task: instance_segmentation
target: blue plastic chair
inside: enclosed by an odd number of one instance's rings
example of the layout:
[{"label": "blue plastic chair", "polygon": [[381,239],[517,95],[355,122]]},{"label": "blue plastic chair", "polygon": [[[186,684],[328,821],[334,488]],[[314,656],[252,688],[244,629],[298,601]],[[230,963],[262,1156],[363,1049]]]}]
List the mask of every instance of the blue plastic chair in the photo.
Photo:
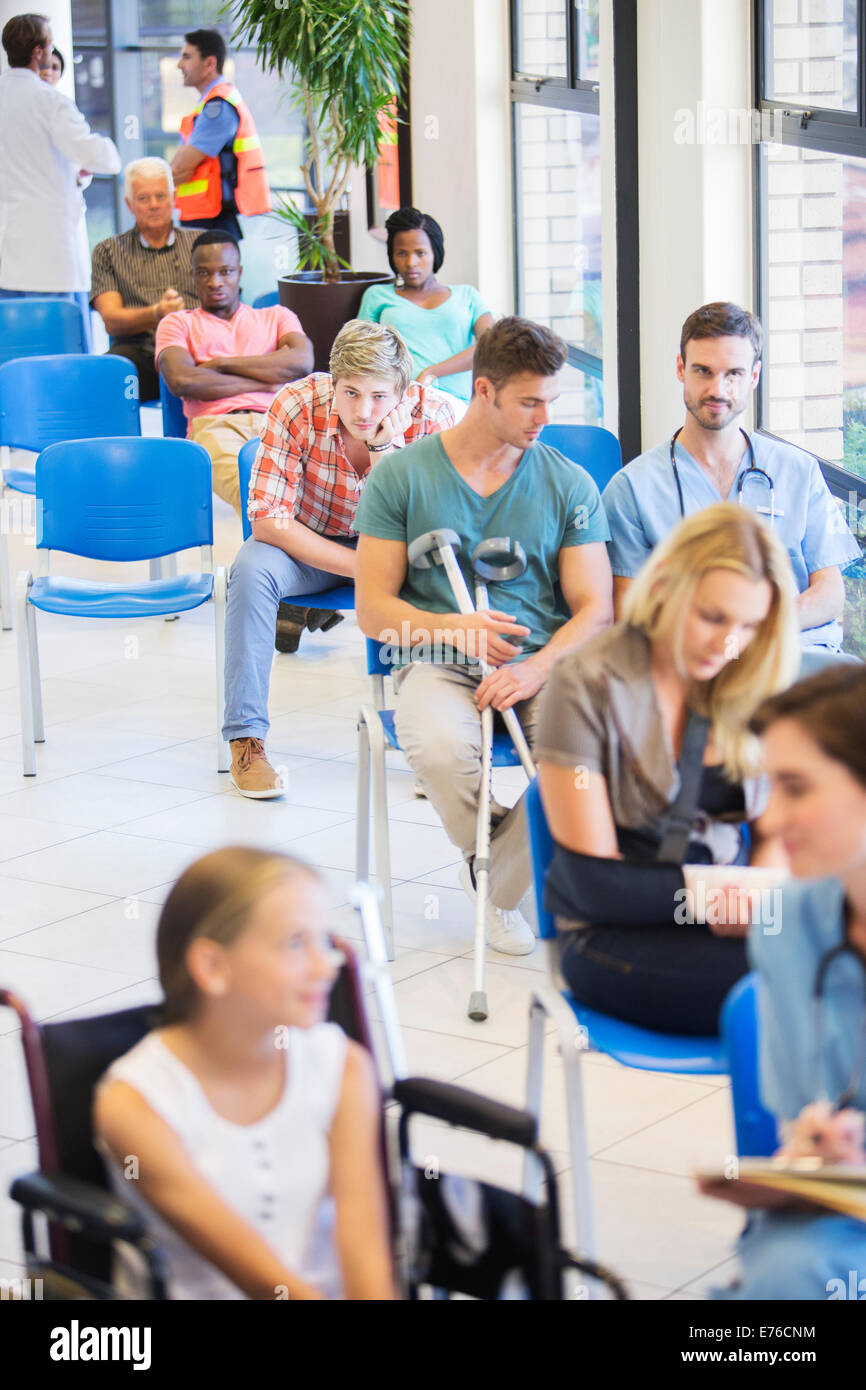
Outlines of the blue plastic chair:
[{"label": "blue plastic chair", "polygon": [[[338,611],[355,611],[355,592],[353,583],[347,583],[327,590],[299,595],[285,595],[281,601],[304,608],[313,607]],[[249,496],[250,481],[252,468],[259,446],[257,438],[248,441],[241,447],[238,457],[238,468],[241,502]],[[245,541],[253,534],[245,503],[242,507],[242,523],[243,537]]]},{"label": "blue plastic chair", "polygon": [[252,308],[257,309],[275,306],[279,304],[279,295],[277,291],[267,293],[263,294],[254,299]]},{"label": "blue plastic chair", "polygon": [[543,427],[539,441],[555,449],[585,469],[593,479],[601,492],[622,466],[622,456],[619,442],[611,432],[598,426],[571,424],[549,424]]},{"label": "blue plastic chair", "polygon": [[[727,1073],[726,1047],[720,1037],[692,1037],[654,1032],[584,1007],[565,985],[559,972],[555,920],[543,905],[544,884],[554,848],[536,780],[528,788],[526,806],[539,930],[546,951],[547,966],[543,982],[532,990],[530,1009],[526,1094],[526,1108],[540,1118],[543,1080],[545,1022],[550,1017],[557,1029],[563,1061],[571,1157],[574,1206],[582,1250],[592,1255],[595,1250],[594,1226],[586,1126],[583,1106],[581,1056],[589,1048],[608,1054],[624,1065],[644,1070],[696,1075],[715,1075]],[[537,1178],[529,1160],[525,1176],[525,1195],[533,1194]]]},{"label": "blue plastic chair", "polygon": [[[9,450],[14,447],[38,453],[51,443],[95,437],[140,435],[140,427],[137,372],[132,363],[121,357],[71,355],[29,356],[0,364],[0,506],[7,490],[30,496],[35,496],[35,471],[9,467]],[[0,528],[0,624],[5,629],[12,627],[12,601],[6,530]]]},{"label": "blue plastic chair", "polygon": [[[41,518],[36,543],[40,553],[40,577],[22,571],[15,586],[24,776],[36,775],[34,743],[45,741],[36,626],[36,609],[66,616],[130,619],[186,612],[214,598],[219,771],[228,770],[228,748],[222,738],[224,687],[225,569],[213,570],[211,462],[205,449],[189,441],[121,437],[52,444],[38,457],[36,467],[36,496]],[[201,550],[201,572],[142,582],[101,582],[49,575],[50,550],[116,563],[150,560],[195,547]]]},{"label": "blue plastic chair", "polygon": [[731,1085],[737,1152],[742,1157],[765,1157],[774,1153],[778,1145],[776,1118],[764,1107],[760,1096],[759,1073],[759,1035],[758,976],[753,972],[739,981],[728,994],[721,1012],[721,1034]]},{"label": "blue plastic chair", "polygon": [[187,438],[187,429],[188,423],[184,413],[182,400],[171,392],[161,374],[159,380],[163,427],[163,437],[183,439]]},{"label": "blue plastic chair", "polygon": [[[370,848],[371,795],[375,845],[375,875],[383,896],[382,920],[390,959],[394,958],[393,911],[385,754],[386,748],[401,751],[394,724],[394,711],[385,708],[384,677],[391,673],[392,664],[388,656],[386,644],[366,638],[367,669],[372,681],[373,703],[360,708],[358,724],[358,767],[356,821],[356,879],[360,882],[369,882]],[[520,766],[520,760],[507,733],[494,734],[492,765],[496,767]]]},{"label": "blue plastic chair", "polygon": [[71,301],[52,299],[29,298],[25,299],[0,300],[0,365],[15,358],[70,353],[83,354],[87,352],[87,342],[83,318],[79,305]]}]

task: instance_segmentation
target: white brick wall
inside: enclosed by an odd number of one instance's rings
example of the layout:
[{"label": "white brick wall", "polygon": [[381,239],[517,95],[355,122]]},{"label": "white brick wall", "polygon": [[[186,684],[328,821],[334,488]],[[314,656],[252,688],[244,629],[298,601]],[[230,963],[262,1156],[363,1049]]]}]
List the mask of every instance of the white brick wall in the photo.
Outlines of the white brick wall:
[{"label": "white brick wall", "polygon": [[[843,165],[840,158],[823,152],[769,144],[767,165],[768,329],[768,395],[767,422],[770,429],[834,461],[842,458],[843,327],[842,216]],[[846,97],[843,90],[844,0],[773,0],[773,92],[779,98],[843,109]]]}]

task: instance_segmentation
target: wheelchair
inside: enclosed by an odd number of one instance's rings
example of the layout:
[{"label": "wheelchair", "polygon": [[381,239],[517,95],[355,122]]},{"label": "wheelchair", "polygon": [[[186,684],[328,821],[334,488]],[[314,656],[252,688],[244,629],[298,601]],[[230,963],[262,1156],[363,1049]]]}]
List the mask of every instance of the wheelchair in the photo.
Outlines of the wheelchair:
[{"label": "wheelchair", "polygon": [[[571,1297],[577,1275],[619,1299],[629,1297],[619,1279],[593,1262],[580,1260],[562,1248],[556,1180],[550,1158],[538,1143],[536,1119],[529,1113],[477,1095],[456,1085],[401,1075],[399,1039],[391,1046],[396,1015],[387,971],[372,970],[386,1025],[386,1069],[397,1073],[383,1092],[382,1147],[388,1181],[388,1205],[398,1289],[405,1299],[462,1297],[483,1300],[509,1298],[559,1300]],[[151,1300],[170,1298],[168,1275],[159,1245],[149,1236],[143,1217],[111,1190],[104,1164],[93,1143],[91,1112],[94,1088],[107,1067],[159,1023],[157,1005],[81,1019],[37,1025],[16,995],[0,988],[0,1005],[13,1009],[19,1019],[38,1142],[40,1171],[14,1179],[9,1192],[21,1208],[27,1276],[42,1281],[43,1299],[57,1301],[121,1299],[112,1281],[113,1246],[123,1243],[137,1250],[146,1270]],[[446,1174],[433,1175],[412,1162],[409,1123],[419,1115],[515,1145],[536,1157],[544,1175],[544,1195],[539,1204],[490,1184]],[[357,957],[348,941],[334,941],[345,959],[332,992],[328,1017],[375,1056]],[[47,1239],[37,1239],[37,1215],[47,1222]],[[383,1071],[380,1043],[377,1070]]]}]

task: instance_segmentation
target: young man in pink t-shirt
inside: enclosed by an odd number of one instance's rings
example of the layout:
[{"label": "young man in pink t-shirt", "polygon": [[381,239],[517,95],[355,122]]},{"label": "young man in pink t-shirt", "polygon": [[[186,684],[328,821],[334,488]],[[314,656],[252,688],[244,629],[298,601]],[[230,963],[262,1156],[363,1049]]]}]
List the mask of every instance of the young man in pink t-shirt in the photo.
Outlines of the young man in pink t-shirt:
[{"label": "young man in pink t-shirt", "polygon": [[272,400],[282,385],[308,374],[313,368],[313,348],[294,313],[280,305],[256,310],[240,302],[241,264],[237,241],[228,233],[214,228],[199,235],[192,247],[192,271],[200,308],[172,313],[162,319],[156,331],[155,356],[157,367],[170,390],[182,399],[190,439],[204,446],[212,460],[214,491],[242,514],[236,458],[246,440],[257,438]]}]

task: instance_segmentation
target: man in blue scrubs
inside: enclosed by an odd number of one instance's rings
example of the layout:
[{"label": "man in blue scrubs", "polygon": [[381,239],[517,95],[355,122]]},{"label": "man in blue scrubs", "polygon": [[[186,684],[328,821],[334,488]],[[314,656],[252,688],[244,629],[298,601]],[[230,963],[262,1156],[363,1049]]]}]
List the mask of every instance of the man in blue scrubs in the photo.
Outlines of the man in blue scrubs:
[{"label": "man in blue scrubs", "polygon": [[757,317],[731,303],[711,303],[695,311],[684,323],[677,363],[677,378],[683,383],[686,420],[674,436],[636,458],[616,475],[602,494],[612,539],[609,545],[617,617],[631,581],[653,549],[682,518],[723,499],[741,502],[766,518],[787,548],[799,594],[798,609],[802,646],[838,650],[842,640],[841,615],[845,598],[841,570],[860,557],[860,550],[826,484],[815,456],[796,446],[757,434],[746,436],[741,419],[760,374],[763,333]]}]

